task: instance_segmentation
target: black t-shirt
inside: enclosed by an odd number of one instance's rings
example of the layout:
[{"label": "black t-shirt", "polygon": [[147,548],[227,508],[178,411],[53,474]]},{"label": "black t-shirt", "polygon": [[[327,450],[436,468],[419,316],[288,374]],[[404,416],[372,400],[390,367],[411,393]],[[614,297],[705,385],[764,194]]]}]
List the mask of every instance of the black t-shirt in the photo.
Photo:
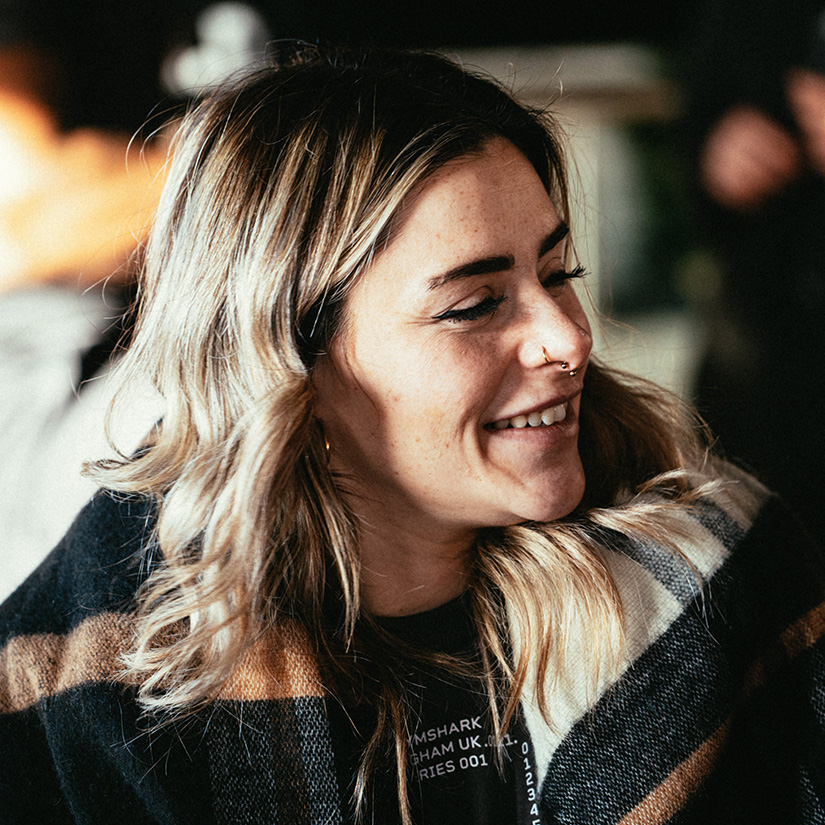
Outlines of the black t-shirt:
[{"label": "black t-shirt", "polygon": [[[412,763],[408,790],[415,825],[436,825],[458,822],[468,825],[544,825],[538,810],[539,784],[532,744],[521,719],[514,720],[506,737],[501,771],[497,764],[496,751],[486,715],[486,694],[476,686],[470,686],[447,674],[411,667],[407,681],[418,702],[410,711],[409,755]],[[452,654],[464,653],[473,647],[473,630],[465,598],[459,598],[431,611],[407,617],[380,619],[384,628],[405,641],[425,649]],[[352,793],[352,779],[362,745],[352,728],[370,724],[368,709],[344,709],[330,701],[330,721],[343,794]],[[377,777],[370,813],[378,823],[399,823],[394,775],[391,781]]]}]

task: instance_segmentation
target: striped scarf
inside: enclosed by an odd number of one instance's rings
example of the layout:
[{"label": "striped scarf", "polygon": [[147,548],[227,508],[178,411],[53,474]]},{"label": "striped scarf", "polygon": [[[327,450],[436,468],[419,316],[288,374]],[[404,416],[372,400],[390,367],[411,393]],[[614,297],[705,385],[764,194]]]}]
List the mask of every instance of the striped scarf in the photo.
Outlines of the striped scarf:
[{"label": "striped scarf", "polygon": [[[565,825],[744,824],[787,825],[825,823],[825,570],[818,550],[776,499],[760,494],[745,508],[720,495],[684,513],[677,554],[653,544],[610,535],[603,554],[619,589],[626,618],[627,659],[589,692],[587,656],[574,645],[568,651],[564,673],[549,698],[551,726],[527,703],[523,709],[536,757],[536,823]],[[348,821],[326,716],[326,697],[305,631],[296,624],[282,624],[253,646],[209,709],[178,724],[154,727],[139,713],[133,687],[122,682],[120,656],[131,644],[136,591],[141,581],[140,560],[153,524],[153,507],[143,499],[100,493],[84,510],[65,539],[0,609],[0,823],[198,823],[266,823],[270,825],[331,825]]]}]

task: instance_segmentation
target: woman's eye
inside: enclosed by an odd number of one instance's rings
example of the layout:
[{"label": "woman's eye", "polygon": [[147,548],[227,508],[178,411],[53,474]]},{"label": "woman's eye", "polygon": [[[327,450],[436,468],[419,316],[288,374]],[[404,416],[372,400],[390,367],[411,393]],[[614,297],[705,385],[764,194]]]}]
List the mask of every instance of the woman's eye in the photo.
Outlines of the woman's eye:
[{"label": "woman's eye", "polygon": [[458,309],[451,309],[432,317],[435,319],[433,320],[457,322],[477,320],[494,313],[499,306],[503,301],[505,297],[499,297],[487,296],[477,303],[469,307]]},{"label": "woman's eye", "polygon": [[563,270],[554,272],[543,278],[541,282],[545,289],[551,291],[555,290],[560,292],[563,287],[571,280],[581,278],[587,274],[585,269],[581,264],[570,271]]},{"label": "woman's eye", "polygon": [[[506,298],[504,296],[496,297],[489,295],[469,307],[448,310],[432,317],[434,321],[447,321],[455,323],[476,321],[493,314]],[[571,271],[561,270],[550,273],[541,280],[542,286],[551,293],[560,293],[570,280],[586,276],[586,269],[580,265]]]}]

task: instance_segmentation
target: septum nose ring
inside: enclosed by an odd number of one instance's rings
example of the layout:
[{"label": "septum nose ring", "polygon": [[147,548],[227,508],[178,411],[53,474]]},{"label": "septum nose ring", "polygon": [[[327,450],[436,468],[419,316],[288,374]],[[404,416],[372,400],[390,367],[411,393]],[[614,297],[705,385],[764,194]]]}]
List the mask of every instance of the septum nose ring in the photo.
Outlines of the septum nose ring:
[{"label": "septum nose ring", "polygon": [[[579,368],[570,369],[570,364],[566,361],[562,361],[560,365],[563,371],[567,371],[570,377],[576,377]],[[548,365],[552,363],[548,355],[546,348],[542,345],[542,351],[545,362]]]}]

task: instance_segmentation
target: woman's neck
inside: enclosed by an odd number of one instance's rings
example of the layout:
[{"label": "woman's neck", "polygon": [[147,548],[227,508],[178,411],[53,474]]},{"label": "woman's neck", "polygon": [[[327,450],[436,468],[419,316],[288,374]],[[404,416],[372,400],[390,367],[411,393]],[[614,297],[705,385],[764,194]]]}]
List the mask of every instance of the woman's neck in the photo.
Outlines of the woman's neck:
[{"label": "woman's neck", "polygon": [[402,533],[396,530],[365,528],[361,540],[361,593],[364,607],[376,616],[399,616],[410,615],[435,608],[459,596],[467,588],[474,533],[447,535],[436,539],[409,531]]}]

